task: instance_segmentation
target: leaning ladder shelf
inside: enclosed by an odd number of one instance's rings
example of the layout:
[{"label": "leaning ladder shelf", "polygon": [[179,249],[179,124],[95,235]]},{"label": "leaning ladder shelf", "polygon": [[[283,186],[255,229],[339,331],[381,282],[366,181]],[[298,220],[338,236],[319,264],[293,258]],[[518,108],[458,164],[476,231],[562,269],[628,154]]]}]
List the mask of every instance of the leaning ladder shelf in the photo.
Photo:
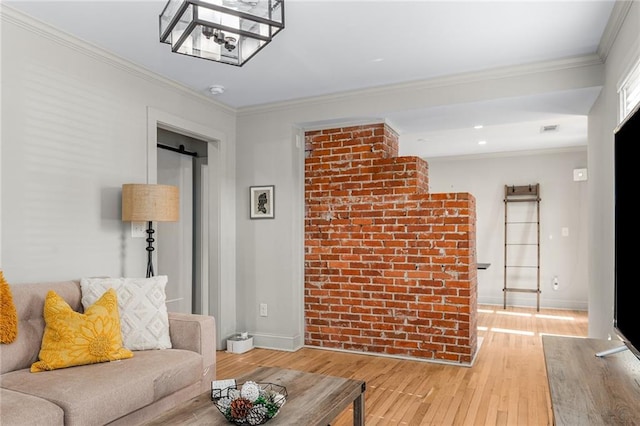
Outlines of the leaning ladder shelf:
[{"label": "leaning ladder shelf", "polygon": [[[537,311],[540,310],[540,203],[540,187],[538,183],[533,185],[513,186],[505,185],[504,208],[504,284],[503,288],[504,310],[507,305],[507,293],[511,292],[530,293],[535,293],[537,297]],[[535,288],[527,287],[515,287],[512,282],[518,277],[521,270],[535,271],[535,278],[531,279],[535,284]],[[516,205],[520,206],[519,211],[512,211]],[[521,203],[530,203],[528,206]]]}]

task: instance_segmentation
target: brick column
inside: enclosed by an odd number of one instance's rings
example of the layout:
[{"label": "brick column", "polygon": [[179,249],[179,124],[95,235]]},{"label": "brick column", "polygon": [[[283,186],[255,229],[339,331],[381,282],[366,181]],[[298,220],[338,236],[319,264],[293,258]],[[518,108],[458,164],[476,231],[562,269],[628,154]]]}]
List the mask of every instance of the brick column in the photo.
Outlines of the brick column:
[{"label": "brick column", "polygon": [[310,346],[470,364],[477,350],[477,270],[475,247],[475,198],[469,193],[429,194],[428,189],[428,163],[417,157],[398,157],[398,135],[384,123],[311,131],[306,134],[305,190],[306,206],[305,229],[305,343]]}]

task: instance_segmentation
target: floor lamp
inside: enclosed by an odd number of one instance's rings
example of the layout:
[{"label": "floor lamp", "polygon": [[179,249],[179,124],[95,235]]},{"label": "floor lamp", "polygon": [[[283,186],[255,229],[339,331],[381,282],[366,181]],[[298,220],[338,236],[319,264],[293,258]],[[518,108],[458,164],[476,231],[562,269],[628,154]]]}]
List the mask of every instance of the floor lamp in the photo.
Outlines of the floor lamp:
[{"label": "floor lamp", "polygon": [[176,186],[153,184],[123,184],[122,189],[122,221],[137,222],[147,222],[148,226],[146,231],[148,235],[146,240],[148,244],[146,248],[147,254],[147,278],[154,276],[152,257],[154,237],[153,222],[174,222],[179,220],[179,190]]}]

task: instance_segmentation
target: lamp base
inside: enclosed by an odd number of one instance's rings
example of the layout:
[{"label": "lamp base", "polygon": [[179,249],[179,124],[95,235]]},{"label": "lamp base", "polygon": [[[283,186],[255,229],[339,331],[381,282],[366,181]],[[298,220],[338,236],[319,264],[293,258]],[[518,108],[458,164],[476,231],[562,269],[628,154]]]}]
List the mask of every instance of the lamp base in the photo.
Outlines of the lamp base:
[{"label": "lamp base", "polygon": [[149,220],[148,226],[146,231],[148,235],[146,240],[148,244],[146,248],[147,252],[147,268],[146,277],[149,278],[154,276],[153,263],[152,255],[154,250],[153,243],[155,241],[153,237],[154,232],[155,232],[152,226],[153,222]]}]

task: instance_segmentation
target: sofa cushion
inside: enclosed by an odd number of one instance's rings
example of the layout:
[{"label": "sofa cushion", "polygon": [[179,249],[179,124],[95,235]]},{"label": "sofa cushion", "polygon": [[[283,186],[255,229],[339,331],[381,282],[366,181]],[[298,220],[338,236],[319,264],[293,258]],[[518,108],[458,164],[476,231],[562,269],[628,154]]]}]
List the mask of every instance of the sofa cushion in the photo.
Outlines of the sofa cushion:
[{"label": "sofa cushion", "polygon": [[93,304],[108,288],[115,288],[118,298],[118,305],[120,313],[123,345],[130,350],[164,349],[171,348],[165,290],[168,279],[166,275],[147,278],[84,278],[80,281],[82,296],[82,303],[85,308]]},{"label": "sofa cushion", "polygon": [[74,311],[82,312],[80,288],[79,281],[66,281],[62,282],[54,282],[19,284],[10,284],[14,302],[18,317],[18,334],[16,340],[10,344],[0,344],[0,374],[19,369],[28,368],[38,359],[38,355],[41,345],[45,324],[43,316],[44,300],[49,290],[53,290],[67,302]]},{"label": "sofa cushion", "polygon": [[61,368],[118,360],[132,357],[133,353],[122,346],[119,315],[115,290],[109,289],[92,305],[87,308],[84,313],[75,312],[55,291],[51,290],[47,295],[43,311],[46,324],[38,361],[32,364],[30,372],[39,372]]},{"label": "sofa cushion", "polygon": [[[104,425],[199,381],[202,373],[203,359],[198,353],[177,349],[162,350],[136,351],[133,358],[113,362],[87,365],[50,371],[42,374],[32,374],[26,369],[10,372],[0,376],[0,385],[4,388],[26,393],[46,399],[60,406],[65,412],[65,426],[82,425],[80,426]],[[91,418],[91,423],[86,422]]]},{"label": "sofa cushion", "polygon": [[15,426],[20,425],[39,426],[62,425],[64,421],[64,412],[60,407],[44,399],[22,393],[0,388],[1,423],[8,426],[9,425]]}]

